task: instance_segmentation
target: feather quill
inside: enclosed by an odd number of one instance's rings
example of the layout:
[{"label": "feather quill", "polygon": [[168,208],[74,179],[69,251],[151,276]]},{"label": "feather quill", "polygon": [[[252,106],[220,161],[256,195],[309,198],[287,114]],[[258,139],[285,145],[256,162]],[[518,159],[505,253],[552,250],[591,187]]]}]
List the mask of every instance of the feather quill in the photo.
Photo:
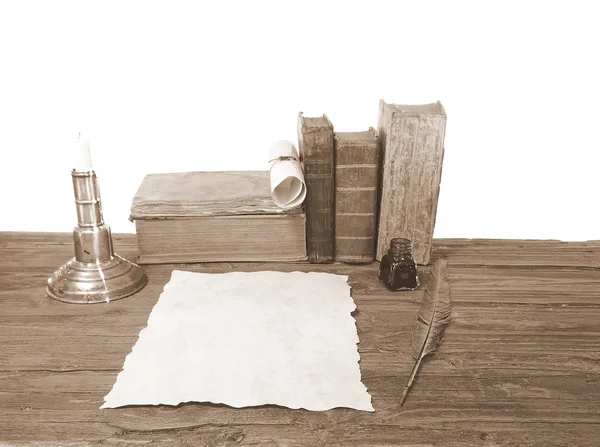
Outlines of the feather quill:
[{"label": "feather quill", "polygon": [[446,258],[440,258],[433,265],[430,272],[430,276],[412,334],[411,354],[415,360],[408,382],[402,395],[400,406],[402,406],[412,385],[423,358],[429,354],[436,351],[443,337],[445,329],[450,322],[452,305]]}]

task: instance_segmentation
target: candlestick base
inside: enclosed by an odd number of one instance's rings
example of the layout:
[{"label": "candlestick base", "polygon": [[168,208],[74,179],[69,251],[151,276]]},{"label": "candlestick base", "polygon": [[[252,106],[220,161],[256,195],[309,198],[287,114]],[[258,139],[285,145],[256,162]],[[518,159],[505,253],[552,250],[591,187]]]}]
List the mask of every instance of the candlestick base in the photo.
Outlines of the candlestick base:
[{"label": "candlestick base", "polygon": [[137,265],[115,254],[111,259],[102,262],[92,263],[85,263],[73,258],[61,267],[48,279],[47,294],[52,298],[63,302],[85,304],[108,302],[124,298],[136,293],[146,285],[147,279],[143,269]]}]

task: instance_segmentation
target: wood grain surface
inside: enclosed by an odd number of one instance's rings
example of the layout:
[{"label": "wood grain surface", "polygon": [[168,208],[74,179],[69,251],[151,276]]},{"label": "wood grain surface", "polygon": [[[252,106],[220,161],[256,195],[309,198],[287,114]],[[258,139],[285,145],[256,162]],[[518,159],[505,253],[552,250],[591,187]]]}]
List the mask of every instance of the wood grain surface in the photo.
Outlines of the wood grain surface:
[{"label": "wood grain surface", "polygon": [[[69,305],[45,297],[45,279],[73,253],[71,234],[0,233],[0,445],[54,445],[307,446],[599,446],[600,418],[600,242],[472,240],[435,240],[431,261],[444,254],[448,258],[454,308],[453,319],[438,353],[425,362],[403,408],[398,401],[413,363],[409,353],[410,333],[423,291],[389,293],[377,280],[377,265],[235,263],[147,266],[149,285],[138,295],[108,304]],[[363,380],[373,398],[374,414],[345,409],[315,412],[270,406],[236,409],[221,405],[190,403],[176,407],[148,406],[98,410],[111,387],[173,268],[206,272],[274,270],[322,271],[348,275],[358,309],[356,313]],[[116,252],[130,259],[137,257],[135,235],[114,235]],[[427,267],[419,267],[422,283],[427,283]]]}]

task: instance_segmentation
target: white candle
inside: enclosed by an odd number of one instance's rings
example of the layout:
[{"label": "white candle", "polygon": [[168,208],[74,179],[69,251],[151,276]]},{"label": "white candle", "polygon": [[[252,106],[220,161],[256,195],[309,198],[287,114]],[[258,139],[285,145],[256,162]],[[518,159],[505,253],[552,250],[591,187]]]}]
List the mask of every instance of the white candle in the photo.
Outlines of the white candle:
[{"label": "white candle", "polygon": [[79,137],[76,142],[75,147],[75,163],[74,170],[78,172],[89,172],[93,170],[92,167],[90,145],[89,141],[82,139]]}]

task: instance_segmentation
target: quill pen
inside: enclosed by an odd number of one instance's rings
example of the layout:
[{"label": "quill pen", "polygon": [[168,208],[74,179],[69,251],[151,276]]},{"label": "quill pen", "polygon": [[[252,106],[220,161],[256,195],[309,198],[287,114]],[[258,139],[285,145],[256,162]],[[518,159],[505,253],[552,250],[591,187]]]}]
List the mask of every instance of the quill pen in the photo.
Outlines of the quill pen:
[{"label": "quill pen", "polygon": [[443,337],[445,329],[451,320],[451,311],[452,305],[446,258],[440,258],[432,265],[429,281],[426,287],[421,305],[412,334],[411,354],[415,360],[415,363],[406,386],[402,395],[400,406],[402,406],[411,387],[423,358],[437,349]]}]

